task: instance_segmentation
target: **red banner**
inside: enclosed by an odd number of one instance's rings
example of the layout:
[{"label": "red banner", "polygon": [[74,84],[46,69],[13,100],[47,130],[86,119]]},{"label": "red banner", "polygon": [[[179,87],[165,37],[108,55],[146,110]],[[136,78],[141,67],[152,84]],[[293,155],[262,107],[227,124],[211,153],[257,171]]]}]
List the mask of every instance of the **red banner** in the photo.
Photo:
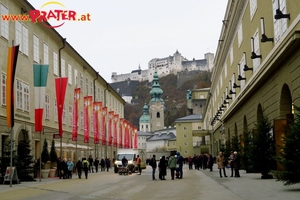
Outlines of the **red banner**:
[{"label": "red banner", "polygon": [[128,130],[129,126],[129,124],[125,119],[123,122],[125,131],[124,140],[124,148],[129,148],[129,128]]},{"label": "red banner", "polygon": [[133,147],[134,149],[138,149],[138,131],[137,127],[134,127],[134,143]]},{"label": "red banner", "polygon": [[121,118],[120,120],[119,127],[119,148],[123,148],[123,120],[125,119]]},{"label": "red banner", "polygon": [[84,128],[84,143],[88,143],[89,142],[90,126],[90,118],[92,106],[92,96],[85,96],[84,99],[84,108],[83,112]]},{"label": "red banner", "polygon": [[62,126],[62,117],[64,105],[65,94],[68,81],[68,77],[63,77],[59,78],[55,78],[56,94],[57,108],[58,116],[59,134],[62,138],[63,133]]},{"label": "red banner", "polygon": [[74,91],[74,96],[73,109],[73,113],[72,130],[72,141],[77,141],[78,131],[78,114],[80,102],[80,88],[75,88]]},{"label": "red banner", "polygon": [[93,105],[93,117],[94,133],[94,144],[99,144],[100,139],[98,138],[100,138],[99,123],[100,115],[102,106],[102,102],[94,102]]},{"label": "red banner", "polygon": [[119,146],[117,144],[118,142],[117,137],[118,133],[117,135],[118,129],[119,115],[117,114],[114,115],[113,126],[113,138],[114,138],[113,142],[113,146],[115,147]]},{"label": "red banner", "polygon": [[133,128],[132,124],[130,124],[129,129],[129,148],[132,148],[132,138],[133,132]]},{"label": "red banner", "polygon": [[106,145],[106,119],[107,111],[107,107],[103,107],[102,110],[102,145]]},{"label": "red banner", "polygon": [[112,124],[114,115],[114,111],[109,111],[108,116],[108,146],[111,146],[112,144]]}]

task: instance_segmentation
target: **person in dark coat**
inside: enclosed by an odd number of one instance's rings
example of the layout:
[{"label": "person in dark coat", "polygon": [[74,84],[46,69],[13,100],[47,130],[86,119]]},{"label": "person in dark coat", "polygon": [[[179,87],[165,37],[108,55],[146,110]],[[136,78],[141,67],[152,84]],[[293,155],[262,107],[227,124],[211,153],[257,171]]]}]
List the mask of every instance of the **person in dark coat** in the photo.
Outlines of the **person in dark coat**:
[{"label": "person in dark coat", "polygon": [[78,159],[78,161],[76,163],[76,168],[79,180],[80,178],[81,180],[82,168],[82,163],[80,159]]},{"label": "person in dark coat", "polygon": [[101,171],[105,171],[105,161],[103,157],[100,162],[101,170]]},{"label": "person in dark coat", "polygon": [[240,177],[239,171],[240,167],[240,156],[235,150],[233,159],[234,165],[235,176],[233,177]]},{"label": "person in dark coat", "polygon": [[94,161],[92,155],[90,155],[88,159],[89,165],[89,172],[92,173],[90,172],[94,173],[93,167]]},{"label": "person in dark coat", "polygon": [[105,160],[106,167],[106,171],[109,172],[110,164],[110,160],[111,159],[107,158]]},{"label": "person in dark coat", "polygon": [[166,156],[162,156],[159,162],[159,166],[158,164],[159,170],[159,179],[162,180],[166,180],[165,178],[167,171],[167,163],[165,157]]},{"label": "person in dark coat", "polygon": [[99,161],[98,157],[96,157],[94,163],[96,174],[98,171]]},{"label": "person in dark coat", "polygon": [[151,164],[152,168],[152,180],[156,180],[155,175],[156,167],[157,169],[156,157],[154,154],[149,164]]},{"label": "person in dark coat", "polygon": [[214,164],[213,158],[211,154],[207,154],[208,161],[207,162],[208,168],[211,170],[209,171],[213,171],[213,162]]},{"label": "person in dark coat", "polygon": [[235,176],[234,175],[234,159],[233,161],[234,157],[234,153],[232,150],[228,160],[230,161],[231,173],[231,177]]}]

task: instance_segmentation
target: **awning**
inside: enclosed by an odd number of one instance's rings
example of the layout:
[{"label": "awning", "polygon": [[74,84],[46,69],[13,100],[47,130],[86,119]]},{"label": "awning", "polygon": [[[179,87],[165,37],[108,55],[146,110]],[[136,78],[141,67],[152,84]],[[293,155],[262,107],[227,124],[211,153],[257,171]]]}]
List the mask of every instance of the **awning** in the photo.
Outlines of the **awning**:
[{"label": "awning", "polygon": [[[62,142],[62,148],[67,149],[76,149],[76,145],[75,145],[71,143],[66,143]],[[94,149],[85,145],[81,145],[77,144],[77,149],[91,149],[89,150]],[[60,148],[60,143],[58,142],[56,142],[55,145],[56,148]]]}]

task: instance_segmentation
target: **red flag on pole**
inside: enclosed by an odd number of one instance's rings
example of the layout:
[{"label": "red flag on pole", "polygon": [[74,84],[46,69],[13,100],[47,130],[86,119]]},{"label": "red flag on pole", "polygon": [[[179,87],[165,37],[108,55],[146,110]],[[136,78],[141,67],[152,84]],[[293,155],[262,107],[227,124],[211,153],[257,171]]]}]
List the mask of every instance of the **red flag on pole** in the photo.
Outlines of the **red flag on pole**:
[{"label": "red flag on pole", "polygon": [[123,148],[123,123],[124,119],[122,118],[120,119],[119,128],[119,148]]},{"label": "red flag on pole", "polygon": [[106,119],[107,111],[107,107],[103,107],[102,110],[102,145],[106,145]]},{"label": "red flag on pole", "polygon": [[84,143],[88,143],[89,142],[90,126],[90,116],[92,105],[92,96],[85,96],[84,99],[84,113],[82,114],[84,114],[83,118],[84,116]]},{"label": "red flag on pole", "polygon": [[16,46],[10,47],[9,46],[8,51],[7,67],[6,82],[6,106],[7,126],[9,127],[13,127],[14,125],[14,84],[16,68],[18,55],[19,49],[19,45]]},{"label": "red flag on pole", "polygon": [[137,127],[134,127],[134,143],[133,147],[134,149],[138,149],[138,131]]},{"label": "red flag on pole", "polygon": [[114,111],[109,111],[108,118],[108,146],[111,146],[112,144],[112,124],[114,113]]},{"label": "red flag on pole", "polygon": [[101,111],[102,106],[102,102],[94,102],[93,105],[93,117],[94,125],[93,123],[94,127],[94,144],[99,144],[99,139],[100,141],[99,136],[100,138],[99,134],[100,130],[99,132],[99,121],[100,119],[99,114]]},{"label": "red flag on pole", "polygon": [[117,145],[118,141],[117,139],[118,133],[117,135],[118,130],[119,116],[120,115],[116,114],[114,116],[114,121],[113,128],[114,126],[113,131],[113,138],[114,136],[113,146],[115,147],[119,146]]},{"label": "red flag on pole", "polygon": [[73,111],[73,119],[72,123],[73,121],[72,132],[72,141],[77,141],[78,129],[78,114],[80,102],[80,88],[75,88],[74,90],[74,94]]},{"label": "red flag on pole", "polygon": [[68,77],[62,77],[58,78],[55,78],[56,94],[57,108],[58,116],[59,134],[62,138],[63,133],[62,126],[62,117],[64,105],[64,101],[65,97],[66,88],[68,80]]}]

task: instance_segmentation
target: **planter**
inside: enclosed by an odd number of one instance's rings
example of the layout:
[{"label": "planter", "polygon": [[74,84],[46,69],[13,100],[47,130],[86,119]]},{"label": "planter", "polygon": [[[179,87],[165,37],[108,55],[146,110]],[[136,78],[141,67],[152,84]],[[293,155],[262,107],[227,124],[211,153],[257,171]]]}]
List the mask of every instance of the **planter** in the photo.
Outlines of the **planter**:
[{"label": "planter", "polygon": [[51,170],[50,168],[49,177],[53,178],[54,177],[55,177],[56,172],[56,168],[52,168]]},{"label": "planter", "polygon": [[41,171],[41,175],[43,179],[44,179],[48,178],[50,170],[51,169],[42,169]]}]

